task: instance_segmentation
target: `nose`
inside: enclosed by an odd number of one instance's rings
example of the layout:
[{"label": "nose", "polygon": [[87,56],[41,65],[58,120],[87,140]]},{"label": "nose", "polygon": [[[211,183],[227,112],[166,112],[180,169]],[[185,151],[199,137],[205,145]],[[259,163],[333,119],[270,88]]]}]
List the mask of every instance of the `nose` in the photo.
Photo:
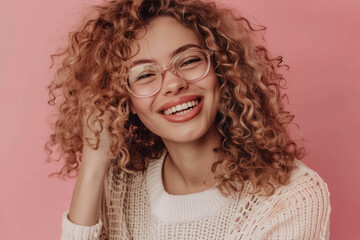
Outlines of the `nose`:
[{"label": "nose", "polygon": [[173,95],[177,94],[182,91],[188,88],[188,82],[185,80],[179,77],[172,71],[167,71],[164,73],[163,80],[163,85],[161,90],[161,94],[165,95],[163,96],[169,95]]}]

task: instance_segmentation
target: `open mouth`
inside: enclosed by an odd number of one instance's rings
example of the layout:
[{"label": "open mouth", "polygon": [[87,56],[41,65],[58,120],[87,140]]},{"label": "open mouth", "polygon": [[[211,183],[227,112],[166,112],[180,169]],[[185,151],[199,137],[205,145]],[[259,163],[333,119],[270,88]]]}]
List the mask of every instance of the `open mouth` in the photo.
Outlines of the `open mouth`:
[{"label": "open mouth", "polygon": [[196,99],[198,100],[189,101],[185,103],[179,104],[170,108],[167,109],[161,112],[165,115],[181,115],[185,114],[189,112],[200,103],[200,99]]}]

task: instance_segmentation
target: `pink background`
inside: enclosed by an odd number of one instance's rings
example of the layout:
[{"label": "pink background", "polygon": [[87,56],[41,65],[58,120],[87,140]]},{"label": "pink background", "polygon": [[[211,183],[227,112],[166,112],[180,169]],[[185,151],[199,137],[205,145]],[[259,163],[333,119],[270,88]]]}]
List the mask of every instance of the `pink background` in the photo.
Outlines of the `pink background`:
[{"label": "pink background", "polygon": [[[288,81],[289,108],[296,116],[295,120],[301,127],[309,155],[303,160],[306,164],[318,172],[327,183],[331,193],[331,239],[355,239],[359,234],[360,202],[360,155],[359,151],[360,135],[360,54],[359,50],[360,34],[360,1],[356,0],[291,0],[242,0],[238,1],[222,0],[227,4],[238,9],[251,19],[255,19],[269,27],[265,35],[273,53],[282,55],[291,68],[285,75]],[[69,208],[74,180],[63,181],[56,178],[47,178],[48,174],[61,166],[54,164],[45,164],[45,156],[43,146],[50,132],[48,124],[52,110],[47,104],[48,97],[45,89],[51,78],[49,54],[62,44],[83,7],[98,2],[93,0],[14,0],[10,1],[0,0],[0,108],[2,112],[0,128],[1,194],[0,201],[0,239],[59,239],[61,228],[61,214]]]}]

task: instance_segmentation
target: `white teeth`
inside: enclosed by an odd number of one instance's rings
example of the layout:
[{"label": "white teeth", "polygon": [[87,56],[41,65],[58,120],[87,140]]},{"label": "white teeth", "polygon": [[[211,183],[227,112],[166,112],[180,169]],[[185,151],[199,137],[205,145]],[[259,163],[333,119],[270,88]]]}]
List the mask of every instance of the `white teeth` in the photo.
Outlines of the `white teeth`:
[{"label": "white teeth", "polygon": [[189,109],[179,112],[175,113],[175,115],[182,115],[187,113],[191,110]]},{"label": "white teeth", "polygon": [[166,115],[170,115],[174,113],[176,114],[174,115],[182,115],[189,112],[192,109],[187,109],[194,107],[199,104],[199,101],[198,100],[192,101],[191,101],[181,104],[174,106],[162,112]]},{"label": "white teeth", "polygon": [[182,110],[182,106],[181,105],[177,105],[176,107],[176,111],[181,111]]}]

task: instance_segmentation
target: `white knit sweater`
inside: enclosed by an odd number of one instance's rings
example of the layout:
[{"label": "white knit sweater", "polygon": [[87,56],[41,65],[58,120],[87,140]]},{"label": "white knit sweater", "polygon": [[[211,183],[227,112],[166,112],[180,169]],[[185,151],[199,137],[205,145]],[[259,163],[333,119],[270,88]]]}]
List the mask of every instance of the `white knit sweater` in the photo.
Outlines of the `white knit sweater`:
[{"label": "white knit sweater", "polygon": [[330,209],[329,194],[326,183],[313,171],[297,160],[289,184],[278,188],[272,196],[262,196],[247,193],[252,189],[249,183],[241,193],[224,198],[216,187],[199,193],[184,195],[170,195],[164,190],[161,173],[165,154],[161,158],[151,161],[145,174],[139,173],[123,182],[120,178],[125,175],[115,173],[110,169],[105,183],[105,187],[101,218],[95,226],[80,226],[68,221],[68,210],[63,215],[62,240],[77,239],[112,239],[157,240],[174,239],[178,240],[191,239],[217,239],[235,240],[282,239],[300,240],[329,239],[329,223]]}]

